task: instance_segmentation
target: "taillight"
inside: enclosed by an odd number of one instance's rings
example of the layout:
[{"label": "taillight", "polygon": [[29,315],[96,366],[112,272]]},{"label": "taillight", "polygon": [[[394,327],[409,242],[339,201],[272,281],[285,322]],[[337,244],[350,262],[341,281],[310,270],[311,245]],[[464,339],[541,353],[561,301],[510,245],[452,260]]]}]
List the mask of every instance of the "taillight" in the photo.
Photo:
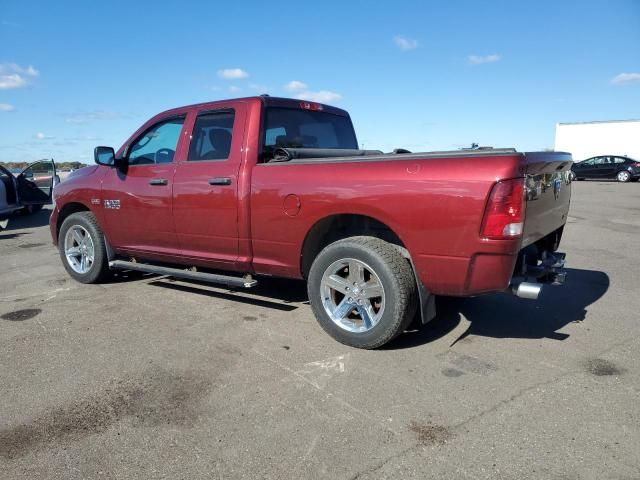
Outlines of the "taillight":
[{"label": "taillight", "polygon": [[633,164],[634,167],[639,168],[640,168],[640,162],[637,162]]},{"label": "taillight", "polygon": [[514,179],[499,182],[495,184],[490,194],[484,216],[481,233],[483,237],[491,239],[508,239],[518,237],[523,233],[525,200],[524,197],[524,179]]}]

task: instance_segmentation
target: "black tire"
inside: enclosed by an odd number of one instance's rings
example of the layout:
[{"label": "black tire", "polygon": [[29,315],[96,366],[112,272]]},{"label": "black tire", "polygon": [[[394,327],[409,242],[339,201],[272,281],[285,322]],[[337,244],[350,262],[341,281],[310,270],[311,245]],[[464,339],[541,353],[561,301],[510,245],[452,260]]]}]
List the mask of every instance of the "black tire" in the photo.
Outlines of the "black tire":
[{"label": "black tire", "polygon": [[[83,284],[99,283],[106,279],[109,275],[109,271],[108,260],[103,233],[98,224],[94,215],[90,212],[78,212],[70,215],[63,221],[58,237],[58,248],[63,265],[70,276],[75,280]],[[85,229],[91,237],[94,247],[94,259],[92,265],[86,273],[80,273],[75,271],[70,264],[65,253],[65,238],[68,231],[75,226],[79,226]]]},{"label": "black tire", "polygon": [[[416,282],[409,262],[394,245],[374,237],[358,236],[337,241],[324,248],[314,260],[309,273],[307,284],[309,300],[314,314],[321,327],[336,340],[346,345],[364,349],[372,349],[382,346],[404,331],[414,317],[418,303]],[[323,304],[322,279],[327,269],[337,262],[345,259],[355,259],[371,267],[379,279],[384,291],[384,309],[378,323],[368,330],[363,332],[348,331],[337,325],[328,314]]]}]

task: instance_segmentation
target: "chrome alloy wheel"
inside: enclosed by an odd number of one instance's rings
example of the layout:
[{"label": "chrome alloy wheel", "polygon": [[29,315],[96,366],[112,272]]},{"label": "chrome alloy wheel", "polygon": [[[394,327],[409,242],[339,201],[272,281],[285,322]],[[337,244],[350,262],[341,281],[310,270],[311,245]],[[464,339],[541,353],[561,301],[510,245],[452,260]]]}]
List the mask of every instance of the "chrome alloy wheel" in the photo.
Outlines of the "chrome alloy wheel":
[{"label": "chrome alloy wheel", "polygon": [[617,179],[621,182],[625,182],[629,180],[630,179],[630,175],[629,172],[625,171],[620,171],[617,175]]},{"label": "chrome alloy wheel", "polygon": [[385,293],[381,280],[372,268],[360,260],[348,258],[333,262],[325,271],[321,280],[320,291],[324,309],[333,322],[341,328],[349,332],[358,333],[369,331],[378,324],[384,312],[385,304]]},{"label": "chrome alloy wheel", "polygon": [[76,273],[85,274],[92,268],[94,262],[95,250],[93,239],[87,230],[83,227],[79,225],[73,225],[66,233],[64,243],[64,250],[66,259],[69,265]]}]

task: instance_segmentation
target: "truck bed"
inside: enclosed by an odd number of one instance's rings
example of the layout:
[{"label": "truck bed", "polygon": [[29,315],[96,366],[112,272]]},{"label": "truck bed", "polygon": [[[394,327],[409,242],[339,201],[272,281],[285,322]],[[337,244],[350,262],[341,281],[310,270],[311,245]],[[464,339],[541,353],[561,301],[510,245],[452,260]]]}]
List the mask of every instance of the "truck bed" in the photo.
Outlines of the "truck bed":
[{"label": "truck bed", "polygon": [[[320,219],[347,214],[375,219],[397,234],[401,242],[411,252],[419,277],[431,292],[444,295],[470,295],[508,288],[519,250],[546,237],[562,227],[566,220],[570,197],[569,172],[572,161],[569,154],[553,152],[520,153],[513,149],[480,150],[323,157],[306,156],[285,161],[257,164],[252,173],[252,209],[251,222],[253,263],[257,272],[286,276],[305,276],[300,264],[306,235]],[[506,240],[492,240],[481,237],[480,231],[487,200],[496,180],[522,178],[526,183],[527,203],[522,237]],[[300,213],[282,215],[284,199],[296,199]]]},{"label": "truck bed", "polygon": [[329,150],[322,150],[302,148],[292,149],[280,149],[288,155],[289,159],[280,160],[276,163],[297,164],[325,164],[357,162],[419,161],[433,159],[456,159],[507,156],[519,155],[522,159],[523,168],[518,174],[526,173],[525,190],[527,204],[525,225],[522,244],[524,248],[565,225],[571,193],[569,176],[572,162],[571,155],[563,152],[529,152],[519,153],[513,148],[491,148],[471,150],[439,151],[386,154],[375,150],[356,150],[352,152],[345,150],[339,150],[335,153]]}]

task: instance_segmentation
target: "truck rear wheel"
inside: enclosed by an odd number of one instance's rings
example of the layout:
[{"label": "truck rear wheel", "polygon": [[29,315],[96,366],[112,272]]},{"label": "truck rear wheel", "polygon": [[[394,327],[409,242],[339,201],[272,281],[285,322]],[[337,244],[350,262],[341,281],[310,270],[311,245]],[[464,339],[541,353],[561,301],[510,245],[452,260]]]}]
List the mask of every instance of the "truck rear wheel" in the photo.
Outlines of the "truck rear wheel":
[{"label": "truck rear wheel", "polygon": [[58,247],[63,264],[69,275],[77,281],[84,284],[98,283],[106,278],[109,272],[108,261],[103,234],[92,212],[78,212],[69,216],[63,221],[58,238]]},{"label": "truck rear wheel", "polygon": [[417,305],[416,283],[410,264],[392,244],[373,237],[358,236],[336,241],[321,251],[312,264],[308,279],[308,295],[315,316],[322,328],[337,341],[357,348],[370,349],[380,347],[404,331],[413,318]]}]

